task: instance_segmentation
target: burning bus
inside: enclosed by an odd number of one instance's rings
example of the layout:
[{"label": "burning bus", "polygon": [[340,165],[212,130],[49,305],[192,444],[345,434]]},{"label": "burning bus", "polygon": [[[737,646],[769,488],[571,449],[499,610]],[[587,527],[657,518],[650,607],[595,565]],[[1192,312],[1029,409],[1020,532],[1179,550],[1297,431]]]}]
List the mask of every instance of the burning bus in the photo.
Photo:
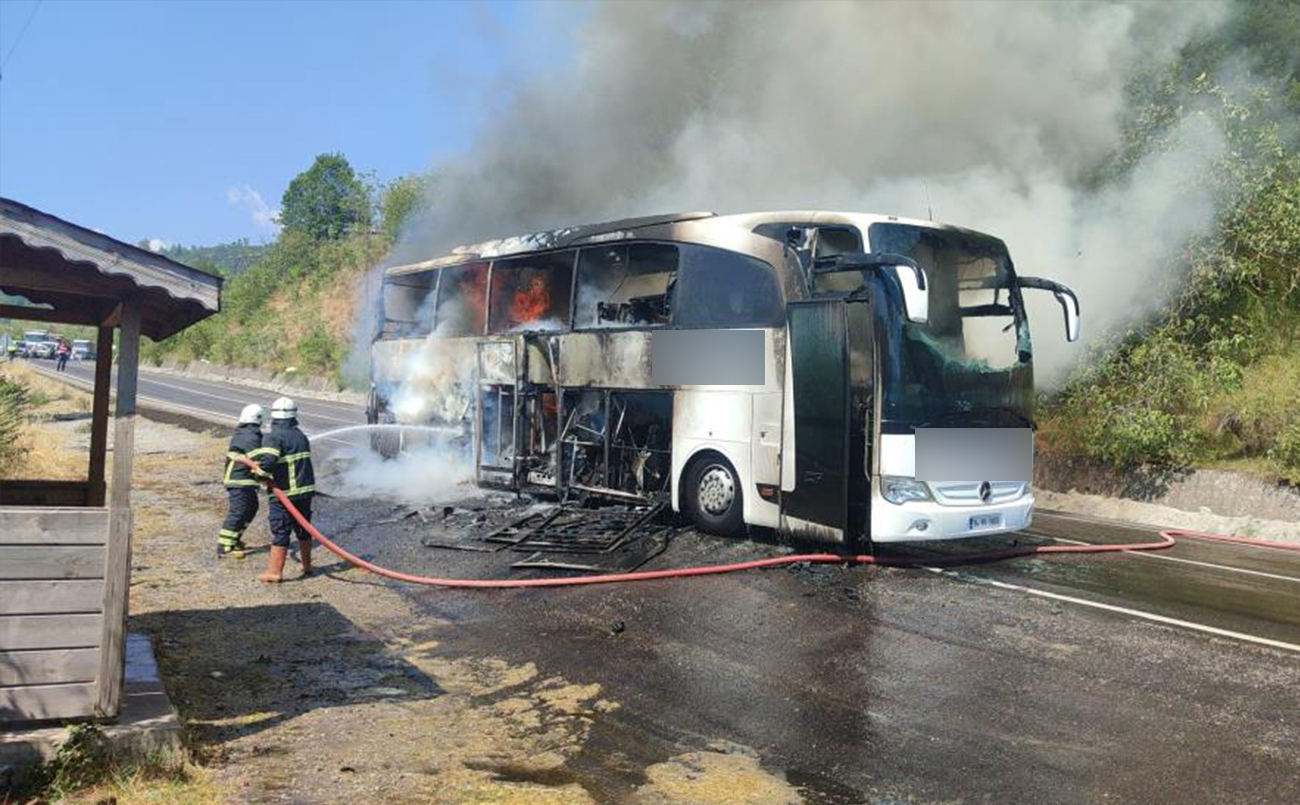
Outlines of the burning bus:
[{"label": "burning bus", "polygon": [[[624,220],[460,247],[445,257],[386,270],[372,360],[371,424],[434,425],[470,453],[480,486],[667,503],[708,532],[733,536],[751,525],[856,548],[879,542],[956,538],[1013,531],[1029,525],[1034,500],[1029,482],[1034,414],[1032,347],[1022,291],[1030,289],[1053,292],[1064,310],[1067,339],[1077,339],[1080,313],[1074,292],[1052,281],[1019,276],[1001,239],[931,222],[855,213],[771,212],[722,216],[694,213]],[[376,438],[377,449],[390,456],[402,449],[402,428],[386,428]]]}]

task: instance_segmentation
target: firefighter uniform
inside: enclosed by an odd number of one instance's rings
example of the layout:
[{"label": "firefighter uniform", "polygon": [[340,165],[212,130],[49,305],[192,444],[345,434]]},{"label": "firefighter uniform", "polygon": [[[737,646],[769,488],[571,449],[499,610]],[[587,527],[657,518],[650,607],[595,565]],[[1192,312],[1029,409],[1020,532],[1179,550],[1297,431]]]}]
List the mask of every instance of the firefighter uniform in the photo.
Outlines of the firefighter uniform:
[{"label": "firefighter uniform", "polygon": [[[281,398],[272,407],[272,426],[254,456],[263,471],[270,473],[274,486],[283,491],[306,520],[310,521],[315,478],[308,437],[299,429],[296,417],[297,409],[292,400]],[[272,494],[268,499],[268,523],[272,536],[272,548],[268,570],[259,578],[265,581],[280,581],[284,560],[292,537],[299,539],[299,553],[305,576],[311,572],[311,535],[293,517],[286,507]]]},{"label": "firefighter uniform", "polygon": [[242,458],[251,458],[262,442],[261,427],[264,414],[261,406],[249,405],[241,412],[240,423],[233,434],[228,447],[222,481],[228,496],[228,513],[218,533],[218,557],[231,556],[242,558],[246,548],[242,540],[243,534],[258,511],[258,482],[250,468],[238,460]]}]

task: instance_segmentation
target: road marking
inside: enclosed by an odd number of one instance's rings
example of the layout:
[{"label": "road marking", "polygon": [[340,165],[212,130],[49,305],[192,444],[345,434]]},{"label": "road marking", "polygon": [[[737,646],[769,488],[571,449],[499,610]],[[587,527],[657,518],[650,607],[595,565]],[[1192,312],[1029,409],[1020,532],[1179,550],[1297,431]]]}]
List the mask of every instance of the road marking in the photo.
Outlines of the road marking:
[{"label": "road marking", "polygon": [[[1158,526],[1142,523],[1120,521],[1062,512],[1054,510],[1042,510],[1035,513],[1049,519],[1061,519],[1092,523],[1104,526],[1126,528],[1142,532],[1150,532],[1163,530],[1185,530],[1175,526]],[[1267,545],[1252,544],[1248,542],[1219,542],[1220,545],[1239,545],[1243,547],[1265,550],[1277,551]],[[1186,530],[1193,531],[1189,526]]]},{"label": "road marking", "polygon": [[[185,376],[180,377],[167,373],[142,367],[141,374],[148,374],[154,376],[160,375],[169,378],[175,382],[227,391],[231,385],[252,391],[264,391],[276,394],[275,390],[239,384],[232,379],[231,383],[224,384],[214,381],[202,380]],[[320,399],[306,394],[300,394],[295,397],[301,402],[305,401],[314,407],[318,406],[342,409],[350,413],[359,413],[363,411],[363,406]]]},{"label": "road marking", "polygon": [[978,576],[972,576],[932,566],[924,566],[926,570],[942,575],[953,577],[963,581],[1016,591],[1036,596],[1127,615],[1164,624],[1176,626],[1205,633],[1293,652],[1300,653],[1300,645],[1219,628],[1153,613],[1056,593]]},{"label": "road marking", "polygon": [[[146,383],[152,383],[165,388],[169,388],[196,395],[208,397],[240,405],[245,404],[245,400],[238,399],[186,388],[152,379],[140,378],[140,388]],[[227,415],[220,412],[188,406],[138,392],[137,397],[190,411],[200,411],[226,419],[236,420],[238,416],[233,414]],[[64,373],[51,373],[47,369],[36,367],[37,372],[54,379],[64,379],[71,382],[80,384],[93,391],[93,384],[82,378]],[[303,417],[330,421],[348,425],[360,424],[353,420],[346,420],[302,410]]]},{"label": "road marking", "polygon": [[[152,383],[162,387],[174,389],[185,393],[208,397],[233,403],[241,406],[247,403],[247,398],[239,399],[183,387],[178,385],[167,383],[153,379],[142,379],[142,383]],[[303,411],[304,416],[347,424],[358,424],[352,420],[346,420],[331,416]]]},{"label": "road marking", "polygon": [[[1296,577],[1201,561],[1172,556],[1162,553],[1142,551],[1123,551],[1124,554],[1149,559],[1156,559],[1181,563],[1263,577],[1273,579],[1300,583],[1300,577]],[[1080,545],[1094,545],[1099,544],[1082,541],[1056,537],[1032,531],[1025,531],[1024,533],[1069,544]]]}]

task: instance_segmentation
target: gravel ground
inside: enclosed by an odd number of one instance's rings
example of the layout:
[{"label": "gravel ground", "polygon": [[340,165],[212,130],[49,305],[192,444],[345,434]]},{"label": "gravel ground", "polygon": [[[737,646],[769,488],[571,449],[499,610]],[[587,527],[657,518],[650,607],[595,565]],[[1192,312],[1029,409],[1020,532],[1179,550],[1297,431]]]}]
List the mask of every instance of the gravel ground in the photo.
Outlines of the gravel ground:
[{"label": "gravel ground", "polygon": [[[260,584],[254,578],[265,562],[264,547],[243,560],[215,559],[215,534],[224,512],[224,493],[218,482],[225,442],[220,439],[141,419],[138,425],[135,488],[136,536],[130,604],[132,629],[153,635],[167,689],[186,726],[188,741],[198,761],[211,769],[233,803],[425,802],[579,803],[595,801],[583,786],[568,781],[565,763],[583,749],[594,718],[620,708],[593,681],[542,674],[532,662],[508,662],[485,652],[446,651],[441,641],[420,639],[430,629],[455,625],[412,610],[409,597],[317,549],[318,576],[301,580],[292,559],[282,586]],[[682,753],[643,768],[644,783],[625,799],[645,803],[782,803],[802,801],[782,776],[764,770],[751,749],[727,744]],[[488,528],[520,514],[483,499],[447,518],[450,532]],[[344,507],[332,516],[332,531],[346,536],[348,515],[368,519],[374,511]],[[261,513],[245,540],[263,547],[270,539]],[[84,436],[69,432],[71,450]],[[401,507],[384,507],[400,518]]]}]

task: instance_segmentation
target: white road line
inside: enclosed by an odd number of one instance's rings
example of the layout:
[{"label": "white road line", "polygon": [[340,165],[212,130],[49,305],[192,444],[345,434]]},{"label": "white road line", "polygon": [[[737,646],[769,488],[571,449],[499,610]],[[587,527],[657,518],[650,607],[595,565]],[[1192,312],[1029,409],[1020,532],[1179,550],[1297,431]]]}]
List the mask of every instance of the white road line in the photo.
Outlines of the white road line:
[{"label": "white road line", "polygon": [[[151,379],[141,378],[141,385],[146,382],[192,394],[209,397],[240,405],[245,404],[245,400],[237,399],[195,390]],[[153,396],[138,392],[137,397],[190,411],[200,411],[227,419],[237,419],[236,415],[225,415],[218,412],[201,409],[169,401]],[[93,384],[81,378],[63,373],[52,374],[47,370],[37,368],[38,372],[55,379],[63,379],[93,390]],[[352,420],[346,420],[307,411],[302,411],[303,415],[308,418],[326,420],[347,425],[360,424]]]},{"label": "white road line", "polygon": [[[191,394],[209,397],[242,406],[247,403],[247,398],[238,399],[189,388],[152,379],[142,379],[142,384],[145,382]],[[331,416],[303,411],[304,416],[347,424],[358,424],[351,420],[346,420]]]},{"label": "white road line", "polygon": [[[1213,563],[1171,556],[1166,553],[1162,553],[1143,551],[1123,551],[1124,554],[1143,558],[1163,560],[1240,573],[1274,579],[1300,583],[1300,577],[1296,577]],[[1027,530],[1027,534],[1073,545],[1092,545],[1099,544],[1082,541],[1056,537]]]},{"label": "white road line", "polygon": [[[229,385],[214,381],[203,380],[187,377],[177,377],[173,375],[141,368],[141,375],[148,374],[152,377],[163,376],[180,383],[190,384],[194,386],[214,388],[225,391],[229,390],[228,386],[232,384],[240,388],[271,393],[277,393],[273,390],[250,386],[243,386],[233,381]],[[319,399],[305,394],[294,396],[301,402],[306,402],[313,406],[317,406],[343,409],[353,413],[362,407],[362,406]]]},{"label": "white road line", "polygon": [[1205,633],[1293,652],[1300,653],[1300,645],[1219,628],[1153,613],[1055,593],[987,578],[968,575],[936,567],[926,566],[926,570],[965,581],[1024,593],[1036,596],[1127,615],[1155,622],[1176,626]]},{"label": "white road line", "polygon": [[[1192,531],[1197,530],[1192,528],[1181,528],[1167,525],[1163,526],[1158,526],[1142,523],[1119,521],[1054,511],[1042,510],[1035,513],[1050,519],[1063,519],[1093,523],[1104,526],[1128,528],[1147,533],[1165,530],[1185,530]],[[1216,544],[1227,546],[1237,546],[1277,552],[1268,546],[1248,543],[1228,542],[1220,542]],[[1200,545],[1211,541],[1201,540]]]},{"label": "white road line", "polygon": [[[220,424],[214,418],[223,420],[232,423],[238,418],[232,415],[228,416],[217,412],[183,405],[144,394],[137,393],[138,399],[156,403],[164,407],[183,413],[198,415],[203,419],[214,424]],[[345,444],[352,445],[353,443],[338,437],[326,436],[314,436],[304,427],[304,432],[314,441],[335,441]],[[93,384],[88,383],[82,379],[72,376],[64,376],[63,379],[86,390],[93,390]],[[47,375],[58,379],[58,375]]]}]

